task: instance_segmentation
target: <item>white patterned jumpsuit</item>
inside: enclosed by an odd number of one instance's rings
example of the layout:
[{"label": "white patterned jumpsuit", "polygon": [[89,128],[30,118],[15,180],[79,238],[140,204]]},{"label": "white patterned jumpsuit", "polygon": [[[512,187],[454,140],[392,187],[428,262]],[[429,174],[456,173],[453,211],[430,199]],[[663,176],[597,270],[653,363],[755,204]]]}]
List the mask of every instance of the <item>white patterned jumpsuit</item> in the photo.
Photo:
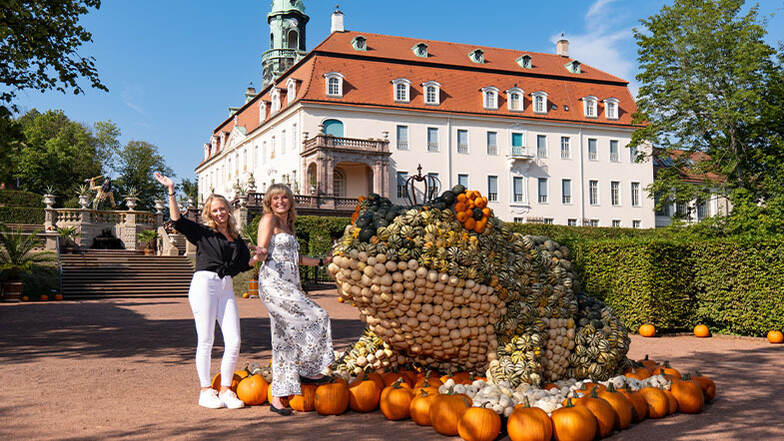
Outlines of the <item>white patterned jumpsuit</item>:
[{"label": "white patterned jumpsuit", "polygon": [[268,249],[268,256],[262,267],[259,277],[260,298],[269,312],[270,320],[273,364],[273,377],[271,395],[280,397],[301,393],[299,375],[313,377],[323,372],[334,360],[330,320],[327,312],[305,295],[301,288],[298,263],[299,253],[299,244],[293,235],[286,233],[277,233],[272,236]]}]

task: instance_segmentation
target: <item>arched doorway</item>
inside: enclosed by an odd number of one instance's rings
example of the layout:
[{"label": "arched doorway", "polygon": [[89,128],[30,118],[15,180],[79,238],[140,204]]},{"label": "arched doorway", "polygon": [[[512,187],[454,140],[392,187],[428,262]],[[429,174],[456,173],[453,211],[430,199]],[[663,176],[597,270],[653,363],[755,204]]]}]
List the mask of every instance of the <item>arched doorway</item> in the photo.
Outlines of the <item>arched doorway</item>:
[{"label": "arched doorway", "polygon": [[344,127],[342,122],[334,119],[330,119],[323,122],[324,130],[325,134],[340,138],[344,137]]},{"label": "arched doorway", "polygon": [[307,172],[307,187],[304,189],[303,194],[309,194],[314,193],[317,185],[317,172],[316,167],[317,167],[315,163],[311,163],[308,167]]}]

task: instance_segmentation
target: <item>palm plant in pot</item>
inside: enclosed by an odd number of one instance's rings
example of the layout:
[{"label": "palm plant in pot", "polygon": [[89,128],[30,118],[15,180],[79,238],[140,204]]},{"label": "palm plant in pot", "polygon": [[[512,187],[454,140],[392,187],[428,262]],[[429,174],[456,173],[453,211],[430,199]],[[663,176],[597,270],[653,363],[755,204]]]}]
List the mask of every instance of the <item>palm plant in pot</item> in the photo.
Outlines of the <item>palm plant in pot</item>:
[{"label": "palm plant in pot", "polygon": [[75,238],[80,234],[75,226],[69,226],[65,227],[57,228],[57,232],[59,236],[60,240],[60,247],[63,252],[74,252],[78,248],[78,244],[75,242]]},{"label": "palm plant in pot", "polygon": [[[261,264],[262,263],[256,263],[253,268],[251,275],[248,281],[248,291],[250,296],[257,296],[259,292],[258,282]],[[253,246],[256,246],[257,231],[255,227],[259,224],[251,222],[246,225],[241,231],[241,235],[246,242]]]},{"label": "palm plant in pot", "polygon": [[157,230],[145,230],[137,233],[137,239],[143,248],[145,255],[155,255],[157,248],[157,243],[158,235]]},{"label": "palm plant in pot", "polygon": [[0,269],[3,281],[3,290],[2,301],[20,301],[23,285],[22,277],[34,270],[36,265],[55,261],[56,257],[53,253],[44,251],[40,252],[33,250],[41,244],[38,235],[40,230],[28,235],[22,234],[21,230],[12,231],[4,225],[0,224]]}]

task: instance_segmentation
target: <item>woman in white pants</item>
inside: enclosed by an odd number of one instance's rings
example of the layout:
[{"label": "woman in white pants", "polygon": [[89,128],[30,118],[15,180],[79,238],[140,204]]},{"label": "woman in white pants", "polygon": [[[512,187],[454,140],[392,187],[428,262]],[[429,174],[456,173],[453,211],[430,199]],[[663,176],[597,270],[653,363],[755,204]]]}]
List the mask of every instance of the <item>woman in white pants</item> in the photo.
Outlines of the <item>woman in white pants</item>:
[{"label": "woman in white pants", "polygon": [[[244,404],[230,388],[240,347],[240,331],[238,310],[233,290],[232,277],[251,268],[259,259],[256,248],[252,257],[247,246],[239,236],[236,223],[229,211],[228,201],[222,196],[212,194],[205,202],[202,214],[202,225],[181,216],[176,201],[172,179],[155,172],[156,179],[168,189],[170,216],[177,231],[185,235],[188,240],[196,246],[196,270],[189,289],[189,301],[194,317],[198,340],[196,352],[196,366],[201,388],[198,405],[209,408],[242,408]],[[220,325],[224,342],[224,353],[221,365],[221,380],[220,393],[211,388],[211,355],[216,320]]]}]

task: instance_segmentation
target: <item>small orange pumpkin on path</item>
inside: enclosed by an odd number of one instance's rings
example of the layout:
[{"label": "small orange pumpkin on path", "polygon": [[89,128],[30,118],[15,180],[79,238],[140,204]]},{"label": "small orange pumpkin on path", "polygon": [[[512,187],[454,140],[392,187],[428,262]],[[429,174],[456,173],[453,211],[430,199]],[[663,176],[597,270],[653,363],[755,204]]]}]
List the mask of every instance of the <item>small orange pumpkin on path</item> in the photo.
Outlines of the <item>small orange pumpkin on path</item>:
[{"label": "small orange pumpkin on path", "polygon": [[654,337],[656,334],[656,330],[653,324],[644,324],[639,327],[638,331],[641,336],[646,337]]},{"label": "small orange pumpkin on path", "polygon": [[777,330],[772,330],[767,333],[767,339],[770,343],[775,344],[781,344],[784,340],[784,335],[781,331]]},{"label": "small orange pumpkin on path", "polygon": [[694,335],[699,338],[706,338],[711,336],[710,330],[709,329],[706,325],[700,324],[694,327]]}]

